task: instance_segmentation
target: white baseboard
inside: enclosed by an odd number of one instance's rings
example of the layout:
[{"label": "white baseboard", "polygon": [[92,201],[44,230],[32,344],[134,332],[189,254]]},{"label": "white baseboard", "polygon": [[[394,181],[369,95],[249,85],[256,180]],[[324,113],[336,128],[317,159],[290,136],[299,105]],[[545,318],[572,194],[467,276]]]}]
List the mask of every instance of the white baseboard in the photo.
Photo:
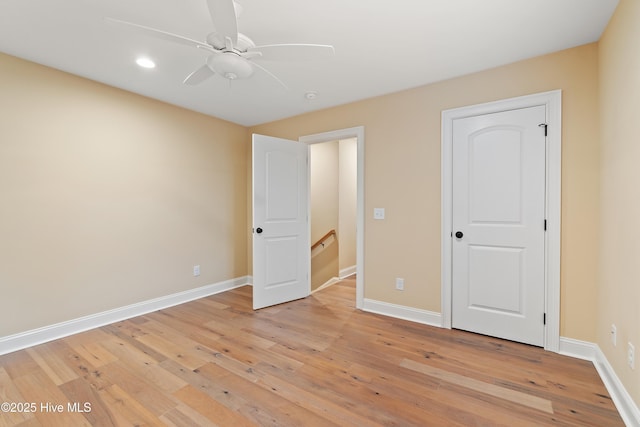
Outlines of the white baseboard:
[{"label": "white baseboard", "polygon": [[331,286],[336,283],[338,283],[341,279],[337,277],[332,277],[327,281],[316,289],[311,291],[311,294],[327,288]]},{"label": "white baseboard", "polygon": [[441,314],[434,312],[383,302],[365,298],[362,310],[370,312],[411,321],[432,326],[441,327],[442,323]]},{"label": "white baseboard", "polygon": [[79,318],[0,338],[0,355],[9,353],[57,339],[120,321],[208,296],[246,285],[249,280],[249,276],[245,276],[165,296],[118,308]]},{"label": "white baseboard", "polygon": [[593,343],[562,337],[560,339],[560,349],[559,353],[569,356],[591,361],[594,365],[598,373],[609,393],[625,424],[630,427],[640,426],[640,410],[627,391],[598,345]]},{"label": "white baseboard", "polygon": [[355,265],[339,270],[339,277],[340,279],[344,279],[354,274],[356,274],[357,268],[358,267]]},{"label": "white baseboard", "polygon": [[333,277],[328,280],[323,284],[314,290],[311,291],[311,294],[327,288],[352,275],[356,273],[356,265],[343,269],[339,271],[339,277]]},{"label": "white baseboard", "polygon": [[558,353],[564,355],[593,362],[595,360],[597,344],[573,339],[572,338],[560,337],[559,348]]},{"label": "white baseboard", "polygon": [[629,394],[611,366],[606,357],[600,348],[596,346],[595,360],[593,362],[599,374],[611,396],[622,418],[627,426],[640,426],[640,410]]}]

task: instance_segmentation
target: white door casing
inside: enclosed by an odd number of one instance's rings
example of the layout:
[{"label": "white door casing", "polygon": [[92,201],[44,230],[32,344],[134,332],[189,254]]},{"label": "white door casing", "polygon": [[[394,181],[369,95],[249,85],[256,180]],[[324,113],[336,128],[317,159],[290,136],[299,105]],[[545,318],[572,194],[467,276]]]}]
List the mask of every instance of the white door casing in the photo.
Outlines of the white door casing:
[{"label": "white door casing", "polygon": [[310,292],[310,244],[308,210],[309,206],[308,165],[308,145],[293,141],[254,134],[252,139],[253,161],[253,308],[257,309],[306,297]]},{"label": "white door casing", "polygon": [[453,125],[453,178],[452,311],[452,326],[456,328],[540,346],[544,344],[544,263],[545,177],[545,105],[455,119]]},{"label": "white door casing", "polygon": [[453,247],[456,242],[453,225],[453,135],[454,121],[463,118],[544,105],[547,130],[545,162],[545,218],[547,222],[547,229],[544,235],[544,310],[546,314],[546,325],[544,329],[544,348],[558,353],[560,341],[560,240],[561,196],[561,90],[553,91],[442,111],[442,182],[441,267],[442,289],[442,327],[452,328],[453,270]]}]

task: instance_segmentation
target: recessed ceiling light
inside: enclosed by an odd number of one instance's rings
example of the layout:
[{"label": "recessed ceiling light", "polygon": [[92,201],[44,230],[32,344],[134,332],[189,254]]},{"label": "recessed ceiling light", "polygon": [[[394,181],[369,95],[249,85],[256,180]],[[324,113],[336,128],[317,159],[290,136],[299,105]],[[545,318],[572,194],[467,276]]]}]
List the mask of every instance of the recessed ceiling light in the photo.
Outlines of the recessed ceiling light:
[{"label": "recessed ceiling light", "polygon": [[141,57],[136,60],[137,65],[144,68],[150,69],[155,68],[156,65],[155,62],[150,59],[145,57]]}]

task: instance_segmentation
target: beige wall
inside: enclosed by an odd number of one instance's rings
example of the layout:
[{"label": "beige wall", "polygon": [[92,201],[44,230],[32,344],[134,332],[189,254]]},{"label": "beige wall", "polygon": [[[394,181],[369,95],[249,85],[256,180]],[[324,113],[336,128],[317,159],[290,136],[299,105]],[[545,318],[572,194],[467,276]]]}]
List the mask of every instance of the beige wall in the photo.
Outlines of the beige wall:
[{"label": "beige wall", "polygon": [[[331,230],[338,230],[339,205],[339,149],[338,140],[310,145],[310,215],[311,241],[312,245]],[[330,279],[338,275],[339,245],[337,239],[333,239],[331,244],[327,245],[324,249],[313,256],[311,260],[311,290],[316,289]]]},{"label": "beige wall", "polygon": [[[0,258],[0,320],[0,337],[245,275],[247,267],[246,246],[246,156],[250,133],[243,127],[188,111],[0,54]],[[201,277],[192,277],[192,266],[201,265]]]},{"label": "beige wall", "polygon": [[[427,86],[312,113],[251,128],[253,132],[293,139],[300,136],[363,125],[365,129],[365,297],[440,313],[440,124],[441,110],[556,89],[563,90],[563,127],[561,311],[561,335],[577,339],[595,342],[596,275],[599,215],[598,174],[599,168],[597,84],[598,49],[594,43]],[[385,221],[373,221],[372,214],[373,207],[386,207]],[[405,291],[395,291],[394,277],[405,277]]]},{"label": "beige wall", "polygon": [[357,138],[350,138],[339,141],[339,200],[338,231],[340,252],[339,253],[339,270],[341,271],[356,266],[356,234],[357,212]]},{"label": "beige wall", "polygon": [[315,242],[332,229],[338,230],[338,219],[339,159],[339,150],[338,141],[310,144],[310,196],[311,218],[311,243]]},{"label": "beige wall", "polygon": [[[600,42],[600,84],[601,152],[601,239],[599,289],[597,301],[597,342],[635,402],[640,406],[640,271],[637,264],[640,259],[640,175],[640,119],[640,3],[636,0],[621,0],[617,9]],[[636,367],[633,371],[626,363],[627,341],[636,346]],[[613,323],[617,328],[617,346],[613,346],[610,339],[610,328]]]}]

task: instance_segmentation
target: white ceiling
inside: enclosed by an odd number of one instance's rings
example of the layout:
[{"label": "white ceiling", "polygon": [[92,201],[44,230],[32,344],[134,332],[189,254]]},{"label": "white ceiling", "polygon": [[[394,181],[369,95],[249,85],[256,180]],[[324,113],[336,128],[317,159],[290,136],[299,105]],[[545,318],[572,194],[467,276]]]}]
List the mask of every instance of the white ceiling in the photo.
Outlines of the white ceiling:
[{"label": "white ceiling", "polygon": [[[259,45],[282,43],[332,44],[335,48],[335,57],[321,62],[261,63],[288,85],[289,90],[285,90],[262,72],[249,79],[231,82],[215,76],[196,87],[181,84],[187,75],[203,64],[207,55],[205,51],[134,33],[121,26],[105,23],[104,17],[121,19],[203,41],[212,28],[205,0],[0,0],[0,51],[133,92],[247,126],[253,125],[422,85],[599,40],[619,0],[240,0],[242,11],[237,28]],[[134,62],[138,55],[146,55],[158,62],[154,70],[141,69]],[[318,98],[310,102],[303,96],[308,91],[318,91]]]}]

